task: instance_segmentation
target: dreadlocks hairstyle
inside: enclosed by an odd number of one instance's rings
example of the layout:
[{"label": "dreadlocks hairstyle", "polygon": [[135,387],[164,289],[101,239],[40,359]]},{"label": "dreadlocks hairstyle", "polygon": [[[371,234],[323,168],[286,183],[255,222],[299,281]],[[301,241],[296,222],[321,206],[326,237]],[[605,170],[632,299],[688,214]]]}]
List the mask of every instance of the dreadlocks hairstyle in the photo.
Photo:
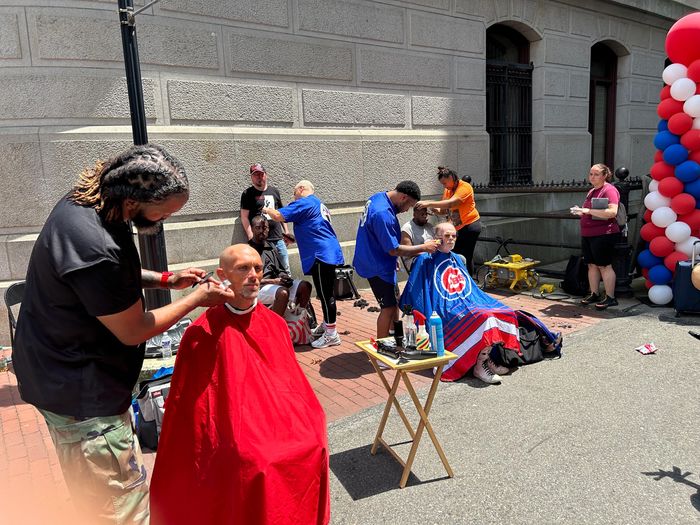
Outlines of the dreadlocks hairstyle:
[{"label": "dreadlocks hairstyle", "polygon": [[453,170],[446,166],[437,166],[437,172],[438,180],[440,180],[447,177],[451,178],[454,183],[457,183],[459,179],[457,173]]},{"label": "dreadlocks hairstyle", "polygon": [[613,175],[611,170],[607,165],[600,163],[593,165],[592,168],[596,168],[601,172],[599,173],[603,174],[606,182],[610,182],[612,181],[612,177]]},{"label": "dreadlocks hairstyle", "polygon": [[80,174],[79,179],[70,196],[71,200],[77,204],[88,207],[93,207],[106,222],[114,222],[122,220],[122,204],[127,198],[142,203],[161,201],[173,195],[189,192],[189,186],[184,167],[178,159],[168,153],[162,146],[155,144],[132,146],[126,151],[106,161],[98,161],[93,168],[87,168]]}]

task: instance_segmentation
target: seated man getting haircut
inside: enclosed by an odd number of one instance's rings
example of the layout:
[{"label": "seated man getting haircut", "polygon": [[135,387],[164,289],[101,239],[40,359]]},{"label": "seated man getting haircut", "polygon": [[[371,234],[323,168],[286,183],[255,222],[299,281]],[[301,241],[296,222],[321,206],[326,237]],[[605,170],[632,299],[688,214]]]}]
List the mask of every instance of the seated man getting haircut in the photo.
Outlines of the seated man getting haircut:
[{"label": "seated man getting haircut", "polygon": [[281,257],[274,244],[267,240],[269,233],[269,224],[263,215],[257,215],[251,221],[251,226],[253,238],[247,243],[259,253],[263,262],[263,277],[261,281],[261,287],[258,297],[261,303],[267,306],[278,315],[283,316],[291,298],[301,308],[307,307],[311,294],[311,284],[305,281],[292,279],[286,271]]}]

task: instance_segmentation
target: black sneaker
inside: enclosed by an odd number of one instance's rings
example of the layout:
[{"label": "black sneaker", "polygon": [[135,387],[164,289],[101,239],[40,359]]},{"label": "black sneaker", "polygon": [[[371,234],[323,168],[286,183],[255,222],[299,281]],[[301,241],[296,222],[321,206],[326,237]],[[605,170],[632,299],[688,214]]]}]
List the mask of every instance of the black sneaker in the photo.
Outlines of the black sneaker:
[{"label": "black sneaker", "polygon": [[613,297],[606,297],[605,299],[595,304],[595,308],[598,310],[604,310],[611,306],[616,306],[618,305],[618,301]]},{"label": "black sneaker", "polygon": [[581,304],[586,305],[600,302],[602,298],[598,294],[594,293],[590,293],[590,294],[586,296],[581,300]]}]

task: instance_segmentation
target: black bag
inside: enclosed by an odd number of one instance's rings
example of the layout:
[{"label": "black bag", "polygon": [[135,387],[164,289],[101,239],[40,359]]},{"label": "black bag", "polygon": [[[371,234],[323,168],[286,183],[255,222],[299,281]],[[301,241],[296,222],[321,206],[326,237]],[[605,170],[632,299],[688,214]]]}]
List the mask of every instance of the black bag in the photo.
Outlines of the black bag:
[{"label": "black bag", "polygon": [[588,274],[587,266],[584,261],[582,256],[578,255],[571,255],[566,268],[564,278],[560,284],[561,288],[568,294],[578,296],[584,296],[589,293]]},{"label": "black bag", "polygon": [[691,278],[692,270],[696,263],[696,248],[700,245],[700,241],[696,241],[693,247],[692,257],[691,261],[680,261],[676,263],[673,286],[673,293],[674,307],[677,317],[682,313],[700,313],[700,291],[693,284]]},{"label": "black bag", "polygon": [[505,349],[501,344],[494,345],[490,354],[491,359],[497,364],[511,368],[539,362],[546,358],[557,358],[561,357],[562,338],[560,333],[551,332],[541,321],[531,314],[521,310],[515,310],[518,322],[520,348],[516,350]]},{"label": "black bag", "polygon": [[334,293],[334,298],[338,300],[349,299],[358,299],[360,296],[354,284],[353,279],[354,271],[352,267],[347,265],[337,267],[335,272],[336,276],[333,293]]}]

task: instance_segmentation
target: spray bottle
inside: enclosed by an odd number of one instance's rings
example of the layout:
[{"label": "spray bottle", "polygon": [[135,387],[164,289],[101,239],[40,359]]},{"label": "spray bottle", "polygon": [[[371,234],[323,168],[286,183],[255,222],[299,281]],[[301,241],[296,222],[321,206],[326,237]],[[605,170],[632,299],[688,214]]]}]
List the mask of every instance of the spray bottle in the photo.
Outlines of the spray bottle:
[{"label": "spray bottle", "polygon": [[443,323],[436,311],[433,312],[429,319],[430,331],[430,338],[433,351],[435,351],[438,357],[444,356],[445,350],[444,346]]},{"label": "spray bottle", "polygon": [[422,313],[417,310],[413,310],[413,315],[417,326],[416,341],[416,349],[420,351],[431,351],[429,335],[426,330],[425,324],[426,322],[426,317]]},{"label": "spray bottle", "polygon": [[404,345],[402,345],[406,348],[412,347],[415,348],[416,342],[416,328],[413,317],[412,312],[412,305],[405,305],[403,308],[404,317],[403,321]]}]

